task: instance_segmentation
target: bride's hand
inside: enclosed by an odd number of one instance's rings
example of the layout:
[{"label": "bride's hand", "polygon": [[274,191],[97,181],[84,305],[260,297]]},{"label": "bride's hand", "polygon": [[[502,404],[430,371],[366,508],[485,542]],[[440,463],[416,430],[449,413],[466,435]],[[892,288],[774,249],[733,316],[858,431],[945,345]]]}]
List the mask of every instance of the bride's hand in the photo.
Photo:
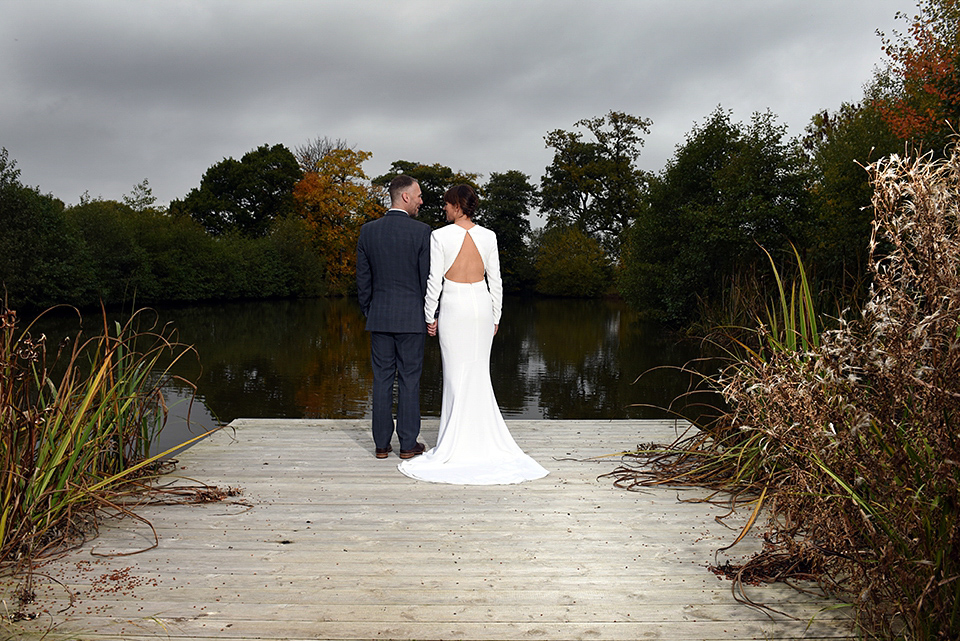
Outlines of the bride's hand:
[{"label": "bride's hand", "polygon": [[496,335],[499,327],[499,324],[495,324],[494,329],[494,336]]},{"label": "bride's hand", "polygon": [[427,324],[427,332],[429,336],[437,336],[438,321],[436,320],[432,323]]}]

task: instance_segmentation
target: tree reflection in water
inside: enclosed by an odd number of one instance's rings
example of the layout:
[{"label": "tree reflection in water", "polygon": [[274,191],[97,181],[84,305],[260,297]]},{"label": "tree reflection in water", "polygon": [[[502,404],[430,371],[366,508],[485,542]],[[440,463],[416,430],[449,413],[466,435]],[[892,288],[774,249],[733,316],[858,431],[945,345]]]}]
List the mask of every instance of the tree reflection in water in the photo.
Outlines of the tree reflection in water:
[{"label": "tree reflection in water", "polygon": [[[194,409],[194,419],[207,417],[204,407],[224,424],[236,418],[369,418],[372,380],[368,335],[355,299],[315,299],[288,301],[259,301],[158,308],[160,323],[173,323],[182,342],[196,347],[200,363],[186,361],[177,373],[197,384],[197,398],[203,406]],[[699,357],[699,344],[681,341],[655,326],[639,322],[636,313],[619,301],[548,299],[509,297],[504,302],[503,319],[492,350],[491,373],[498,400],[505,418],[588,419],[659,418],[671,415],[636,403],[664,407],[688,389],[691,377],[663,366],[681,366]],[[442,371],[438,340],[428,338],[421,387],[421,409],[423,416],[440,416]],[[165,440],[176,439],[177,426],[167,426]],[[183,397],[184,387],[172,384],[171,395]],[[694,416],[690,408],[683,414]]]},{"label": "tree reflection in water", "polygon": [[[369,356],[369,340],[357,302],[352,299],[318,299],[314,300],[236,303],[165,309],[160,315],[176,325],[184,342],[197,346],[203,371],[198,381],[198,394],[219,419],[270,417],[368,418],[372,377]],[[664,412],[630,405],[639,404],[665,406],[689,387],[690,377],[671,369],[654,368],[683,365],[699,356],[697,343],[681,342],[655,326],[638,322],[636,313],[618,301],[506,298],[503,321],[494,342],[490,369],[498,400],[505,418],[651,418],[668,416]],[[437,340],[428,338],[421,387],[421,409],[424,416],[439,416],[441,400],[441,358]]]}]

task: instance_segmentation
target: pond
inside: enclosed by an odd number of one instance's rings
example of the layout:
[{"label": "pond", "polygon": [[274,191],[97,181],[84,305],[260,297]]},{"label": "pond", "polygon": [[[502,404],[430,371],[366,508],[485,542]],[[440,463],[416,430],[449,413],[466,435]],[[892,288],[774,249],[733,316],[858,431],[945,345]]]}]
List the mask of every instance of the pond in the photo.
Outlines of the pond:
[{"label": "pond", "polygon": [[[357,300],[340,298],[223,303],[155,308],[158,321],[175,326],[179,342],[194,346],[198,355],[180,364],[176,373],[197,384],[197,395],[191,411],[192,431],[184,426],[190,387],[174,382],[166,390],[173,414],[158,446],[174,445],[200,430],[238,418],[369,418],[372,376],[368,337]],[[491,360],[492,380],[500,407],[506,419],[611,419],[671,417],[665,409],[696,381],[677,369],[700,357],[700,343],[682,340],[655,325],[640,322],[631,308],[618,301],[506,297],[501,327],[494,341]],[[438,341],[428,337],[421,386],[421,413],[426,417],[439,417],[441,401],[441,361]],[[77,327],[76,316],[44,321],[48,333],[61,334]],[[696,417],[703,396],[674,408],[689,417]],[[83,326],[92,326],[98,319],[88,311]]]}]

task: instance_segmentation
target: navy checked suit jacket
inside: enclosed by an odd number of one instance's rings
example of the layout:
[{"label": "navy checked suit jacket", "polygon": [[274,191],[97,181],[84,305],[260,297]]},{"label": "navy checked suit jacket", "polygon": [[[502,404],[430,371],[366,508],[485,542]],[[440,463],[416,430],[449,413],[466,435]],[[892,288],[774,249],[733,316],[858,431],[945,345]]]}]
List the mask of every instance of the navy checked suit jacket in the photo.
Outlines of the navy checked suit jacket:
[{"label": "navy checked suit jacket", "polygon": [[404,211],[391,208],[383,217],[366,223],[362,226],[357,248],[357,283],[360,308],[367,320],[365,330],[375,332],[408,333],[426,333],[423,311],[429,269],[431,228],[426,224],[411,217]]}]

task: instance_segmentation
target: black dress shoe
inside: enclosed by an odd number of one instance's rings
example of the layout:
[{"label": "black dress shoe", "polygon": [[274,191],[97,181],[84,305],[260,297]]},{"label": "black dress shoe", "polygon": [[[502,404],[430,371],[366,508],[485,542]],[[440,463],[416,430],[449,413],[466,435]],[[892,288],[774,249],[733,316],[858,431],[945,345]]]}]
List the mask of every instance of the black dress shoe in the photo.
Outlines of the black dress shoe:
[{"label": "black dress shoe", "polygon": [[413,449],[409,450],[401,450],[399,455],[401,459],[409,459],[424,453],[426,446],[422,443],[418,442]]},{"label": "black dress shoe", "polygon": [[376,448],[376,458],[380,459],[384,459],[388,458],[388,456],[392,451],[392,447],[393,446],[389,445],[385,448]]}]

